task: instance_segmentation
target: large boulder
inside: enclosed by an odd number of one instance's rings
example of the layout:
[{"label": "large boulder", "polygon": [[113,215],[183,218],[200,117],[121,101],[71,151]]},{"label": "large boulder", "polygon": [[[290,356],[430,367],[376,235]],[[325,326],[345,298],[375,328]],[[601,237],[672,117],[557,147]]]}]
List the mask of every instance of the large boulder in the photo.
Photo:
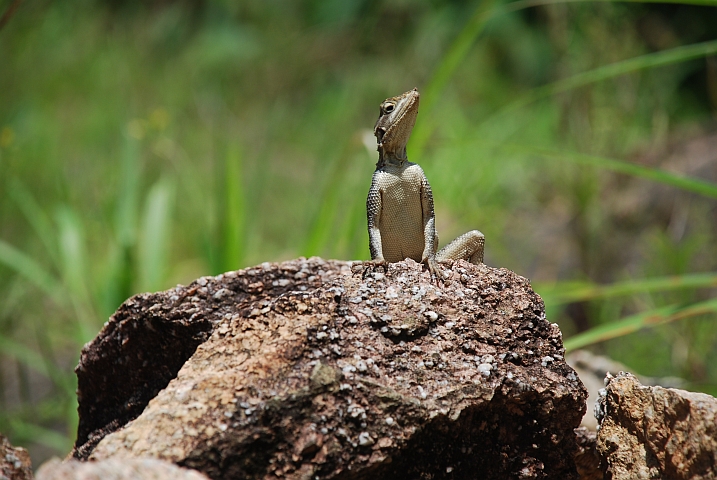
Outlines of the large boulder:
[{"label": "large boulder", "polygon": [[600,425],[597,437],[597,448],[606,479],[616,480],[661,478],[674,480],[691,479],[717,479],[717,399],[706,394],[668,388],[643,386],[633,374],[621,372],[616,377],[608,375],[606,388],[602,392],[595,412]]},{"label": "large boulder", "polygon": [[84,347],[78,368],[80,428],[74,455],[80,459],[155,457],[198,470],[213,478],[516,478],[577,479],[575,430],[584,412],[586,392],[572,369],[565,363],[560,330],[545,319],[543,302],[525,279],[507,270],[458,262],[446,267],[438,284],[413,260],[390,265],[387,272],[351,273],[350,263],[311,258],[261,266],[200,279],[186,287],[132,297],[117,311],[95,340]]}]

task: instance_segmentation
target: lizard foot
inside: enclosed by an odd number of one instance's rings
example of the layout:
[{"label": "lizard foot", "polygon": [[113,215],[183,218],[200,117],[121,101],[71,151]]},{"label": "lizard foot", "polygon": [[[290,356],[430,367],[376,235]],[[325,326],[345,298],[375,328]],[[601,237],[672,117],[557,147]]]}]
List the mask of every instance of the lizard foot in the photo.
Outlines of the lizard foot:
[{"label": "lizard foot", "polygon": [[356,274],[357,273],[361,272],[363,280],[368,274],[376,271],[383,270],[383,273],[387,273],[388,269],[388,263],[384,260],[371,260],[353,264],[351,267],[352,273]]},{"label": "lizard foot", "polygon": [[437,285],[442,284],[444,280],[442,271],[438,263],[434,257],[430,257],[421,262],[427,267],[430,272],[432,281]]}]

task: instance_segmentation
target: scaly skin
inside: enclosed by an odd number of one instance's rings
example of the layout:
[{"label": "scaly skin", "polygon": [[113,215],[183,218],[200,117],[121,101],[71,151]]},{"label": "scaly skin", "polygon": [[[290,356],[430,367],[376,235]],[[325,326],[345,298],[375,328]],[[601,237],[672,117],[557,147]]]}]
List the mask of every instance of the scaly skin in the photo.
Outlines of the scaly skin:
[{"label": "scaly skin", "polygon": [[369,244],[372,261],[362,264],[368,268],[386,267],[388,263],[393,263],[409,258],[426,265],[434,277],[440,274],[438,262],[464,259],[476,264],[483,263],[484,235],[476,230],[463,234],[437,253],[438,239],[435,227],[434,203],[430,185],[421,167],[407,160],[406,146],[417,117],[420,94],[414,89],[401,95],[387,99],[380,105],[380,115],[373,130],[377,138],[379,157],[373,177],[367,200]]}]

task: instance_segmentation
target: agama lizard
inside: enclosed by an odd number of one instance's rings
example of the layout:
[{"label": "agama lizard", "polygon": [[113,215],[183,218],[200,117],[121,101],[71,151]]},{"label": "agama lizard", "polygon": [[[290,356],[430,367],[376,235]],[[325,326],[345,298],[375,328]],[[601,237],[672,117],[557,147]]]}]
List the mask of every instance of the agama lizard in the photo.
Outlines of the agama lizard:
[{"label": "agama lizard", "polygon": [[435,225],[434,203],[431,187],[421,167],[407,160],[406,146],[418,115],[419,93],[416,88],[403,94],[385,100],[380,106],[380,114],[374,128],[374,133],[377,138],[379,157],[373,177],[367,200],[369,244],[372,261],[363,263],[369,267],[384,266],[409,258],[426,265],[434,277],[439,274],[438,262],[463,259],[479,265],[483,260],[485,237],[480,231],[474,230],[458,237],[441,250],[437,252],[438,240]]}]

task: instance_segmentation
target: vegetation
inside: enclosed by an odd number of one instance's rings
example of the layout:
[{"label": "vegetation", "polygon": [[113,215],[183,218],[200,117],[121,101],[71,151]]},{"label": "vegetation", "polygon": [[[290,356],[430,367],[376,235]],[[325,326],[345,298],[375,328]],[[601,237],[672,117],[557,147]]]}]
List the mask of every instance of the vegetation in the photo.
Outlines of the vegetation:
[{"label": "vegetation", "polygon": [[[408,157],[422,165],[433,185],[441,243],[476,227],[488,237],[486,264],[509,268],[532,279],[547,305],[548,318],[562,326],[568,349],[590,346],[649,376],[677,375],[689,380],[689,388],[717,395],[717,174],[715,170],[717,93],[717,0],[688,0],[666,3],[548,0],[539,1],[385,0],[222,1],[224,0],[24,2],[0,32],[0,430],[16,444],[29,446],[36,460],[69,451],[76,430],[75,367],[80,351],[122,301],[136,292],[160,290],[206,275],[301,255],[355,260],[368,258],[364,203],[376,156],[372,127],[380,100],[417,86],[422,92],[421,110]],[[14,1],[0,0],[0,15]]]}]

